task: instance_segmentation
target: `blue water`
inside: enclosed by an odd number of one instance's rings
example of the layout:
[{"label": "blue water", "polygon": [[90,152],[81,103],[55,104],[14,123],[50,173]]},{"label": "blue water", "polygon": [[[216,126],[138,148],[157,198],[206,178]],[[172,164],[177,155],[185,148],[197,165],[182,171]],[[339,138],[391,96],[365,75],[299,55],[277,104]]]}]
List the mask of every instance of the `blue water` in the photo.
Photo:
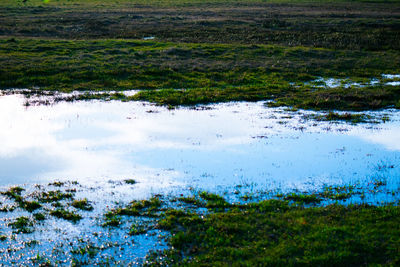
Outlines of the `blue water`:
[{"label": "blue water", "polygon": [[312,185],[350,183],[356,181],[366,181],[376,178],[384,178],[396,184],[400,176],[400,131],[399,112],[389,110],[391,121],[384,124],[363,124],[359,125],[337,124],[326,122],[304,121],[301,113],[286,112],[282,109],[271,109],[260,103],[233,103],[208,106],[211,110],[197,110],[184,108],[171,110],[142,103],[98,102],[59,103],[51,106],[33,106],[25,108],[23,96],[13,95],[0,97],[0,123],[3,127],[0,135],[3,145],[0,149],[0,185],[46,182],[56,179],[74,180],[87,183],[132,177],[141,182],[143,190],[147,188],[165,190],[170,186],[197,187],[210,190],[246,184],[253,184],[260,187],[301,188]]}]

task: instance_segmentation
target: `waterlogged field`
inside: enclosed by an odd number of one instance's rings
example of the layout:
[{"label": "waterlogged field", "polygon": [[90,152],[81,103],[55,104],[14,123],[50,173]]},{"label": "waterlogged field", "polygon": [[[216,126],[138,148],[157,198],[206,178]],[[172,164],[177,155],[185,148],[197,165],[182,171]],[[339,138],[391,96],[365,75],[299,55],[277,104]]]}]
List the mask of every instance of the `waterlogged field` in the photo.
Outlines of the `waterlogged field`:
[{"label": "waterlogged field", "polygon": [[398,0],[385,1],[217,0],[1,0],[0,8],[0,265],[71,266],[130,266],[134,265],[165,266],[400,266],[400,111],[400,6]]},{"label": "waterlogged field", "polygon": [[[0,97],[0,122],[3,128],[1,135],[3,145],[0,150],[1,180],[1,237],[2,264],[36,264],[48,262],[54,264],[143,264],[151,251],[163,251],[169,247],[166,238],[180,224],[165,226],[160,220],[178,208],[186,210],[191,207],[197,212],[206,213],[272,198],[285,202],[289,201],[300,205],[341,203],[346,205],[359,204],[385,205],[399,202],[400,152],[398,141],[400,134],[400,114],[396,109],[363,113],[329,113],[268,107],[266,102],[241,102],[170,109],[142,102],[96,101],[57,102],[50,105],[36,105],[38,98],[27,98],[17,93]],[[340,119],[349,116],[362,116],[363,122],[354,123]],[[51,102],[54,97],[40,95],[41,104]],[[146,260],[164,259],[166,255],[162,254]],[[337,114],[339,120],[326,120],[332,114]]]}]

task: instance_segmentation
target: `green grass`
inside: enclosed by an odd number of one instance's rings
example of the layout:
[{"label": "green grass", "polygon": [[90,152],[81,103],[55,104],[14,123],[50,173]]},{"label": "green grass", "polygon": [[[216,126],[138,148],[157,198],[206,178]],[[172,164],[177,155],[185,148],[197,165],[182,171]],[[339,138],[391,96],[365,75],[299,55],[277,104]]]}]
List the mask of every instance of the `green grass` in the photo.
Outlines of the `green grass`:
[{"label": "green grass", "polygon": [[130,216],[154,216],[156,212],[160,210],[163,202],[157,197],[153,197],[148,200],[142,200],[138,201],[138,200],[133,201],[124,207],[118,207],[107,212],[104,217],[106,221],[105,226],[111,225],[114,226],[119,225],[120,217],[121,215]]},{"label": "green grass", "polygon": [[37,193],[35,197],[37,198],[39,202],[46,203],[57,202],[65,200],[72,200],[74,195],[71,193],[66,193],[59,190],[55,190],[57,191],[46,191]]},{"label": "green grass", "polygon": [[[270,106],[289,106],[297,108],[320,110],[354,110],[358,111],[365,110],[371,110],[391,107],[396,108],[400,108],[400,86],[389,86],[381,85],[374,87],[355,88],[350,90],[343,88],[334,88],[323,90],[303,90],[299,92],[292,93],[276,98],[276,102],[270,104]],[[338,118],[342,120],[344,118]]]},{"label": "green grass", "polygon": [[51,210],[49,214],[55,217],[73,222],[74,223],[75,223],[79,222],[82,218],[83,217],[79,214],[75,213],[71,211],[66,210],[62,208],[58,208],[54,210]]},{"label": "green grass", "polygon": [[[325,114],[314,115],[310,115],[304,116],[308,119],[312,118],[313,119],[319,121],[342,121],[354,123],[355,123],[378,122],[371,116],[363,114],[343,113],[342,114],[335,112],[329,111],[331,112],[329,112]],[[388,118],[382,116],[381,121],[385,122]]]},{"label": "green grass", "polygon": [[317,204],[321,202],[322,201],[317,195],[313,194],[300,194],[293,193],[286,195],[284,198],[285,200],[292,201],[299,203],[311,204]]},{"label": "green grass", "polygon": [[75,90],[93,91],[141,89],[142,91],[130,98],[118,93],[105,93],[98,95],[85,94],[74,98],[83,99],[94,99],[144,100],[164,105],[189,105],[233,101],[242,101],[275,100],[270,105],[281,105],[312,109],[362,110],[400,106],[400,94],[399,87],[380,84],[372,87],[354,88],[316,88],[304,82],[311,81],[319,77],[331,77],[363,80],[373,77],[379,77],[383,73],[398,73],[400,69],[400,53],[396,51],[379,52],[340,50],[262,45],[216,44],[180,44],[124,40],[82,40],[78,41],[19,39],[14,42],[0,39],[0,87],[4,89],[11,88],[33,88],[37,86],[42,90],[70,91]]},{"label": "green grass", "polygon": [[[388,86],[383,83],[373,87],[329,88],[316,88],[309,83],[319,77],[361,81],[388,73],[400,73],[400,1],[284,0],[269,1],[257,0],[166,0],[136,1],[72,0],[44,1],[36,0],[21,1],[5,0],[0,2],[0,89],[23,88],[57,91],[98,91],[139,89],[144,91],[130,98],[118,93],[89,94],[69,99],[143,100],[169,106],[202,104],[219,102],[273,100],[269,105],[321,110],[361,110],[400,107],[399,86]],[[154,41],[139,41],[147,36],[156,36]],[[348,120],[344,116],[337,120]]]},{"label": "green grass", "polygon": [[132,185],[137,183],[136,180],[132,179],[126,179],[123,181],[127,184],[131,184]]},{"label": "green grass", "polygon": [[39,202],[35,201],[29,201],[24,199],[21,195],[21,193],[26,189],[24,189],[20,187],[13,187],[8,190],[9,191],[1,192],[1,193],[9,198],[14,200],[18,205],[21,208],[29,212],[32,212],[42,207],[42,206]]},{"label": "green grass", "polygon": [[42,213],[35,213],[34,215],[33,213],[33,218],[34,216],[35,220],[40,221],[44,221],[46,218],[44,214]]},{"label": "green grass", "polygon": [[83,256],[87,255],[90,258],[94,258],[96,255],[100,250],[100,248],[96,247],[94,244],[90,243],[86,244],[82,244],[84,245],[82,246],[77,247],[72,250],[71,249],[71,254],[79,255]]},{"label": "green grass", "polygon": [[[400,211],[397,198],[399,190],[392,191],[387,188],[388,182],[383,178],[373,180],[368,184],[325,185],[319,191],[279,193],[267,190],[252,193],[238,192],[228,196],[237,198],[228,202],[223,196],[210,192],[198,190],[192,196],[164,197],[156,195],[148,199],[132,201],[105,212],[100,221],[96,219],[93,226],[97,227],[99,222],[111,234],[115,231],[121,236],[132,238],[145,234],[152,235],[154,230],[161,231],[167,239],[169,247],[166,251],[157,251],[149,254],[146,260],[146,265],[177,266],[280,266],[284,265],[295,266],[397,266],[400,262]],[[0,234],[0,241],[15,242],[20,234],[25,235],[35,231],[35,222],[44,227],[53,220],[45,221],[50,216],[76,223],[85,218],[92,218],[93,214],[79,214],[65,208],[68,204],[76,208],[93,207],[97,202],[86,199],[73,200],[67,197],[62,204],[58,201],[43,203],[42,211],[33,213],[32,217],[22,216],[14,217],[14,213],[7,214],[5,227],[10,227],[14,233],[10,236]],[[79,242],[65,251],[71,255],[73,265],[93,264],[100,257],[107,256],[111,247],[117,250],[118,246],[113,242],[92,243],[92,240],[77,240]],[[39,196],[44,192],[42,188],[37,188],[34,192],[23,195],[24,189],[20,187],[11,187],[2,194],[13,200],[17,195],[25,201],[26,196]],[[364,194],[386,200],[386,204],[370,205],[362,199]],[[25,242],[28,247],[37,244],[36,239]],[[39,255],[31,260],[39,264],[42,257]],[[58,191],[47,192],[63,192],[67,187],[62,184]],[[120,259],[111,257],[110,262],[115,263]],[[361,201],[356,206],[350,201]],[[381,168],[394,168],[382,164]],[[51,205],[57,203],[58,207],[54,209]],[[58,262],[49,261],[52,265]]]},{"label": "green grass", "polygon": [[90,0],[51,0],[46,4],[39,0],[28,0],[25,4],[21,1],[5,0],[0,2],[1,26],[0,35],[7,36],[59,38],[69,39],[94,38],[117,38],[140,39],[147,36],[154,36],[163,41],[184,42],[219,43],[275,44],[292,46],[327,47],[337,49],[361,49],[376,50],[399,49],[399,12],[396,8],[400,1],[366,0],[353,1],[337,0],[320,1],[314,0],[277,0],[273,1],[253,0],[231,0],[227,1],[217,0],[177,0],[167,1],[161,0],[141,1],[125,0],[120,1]]},{"label": "green grass", "polygon": [[39,202],[35,201],[23,201],[25,202],[21,203],[21,207],[29,212],[32,212],[36,210],[41,208],[42,206]]},{"label": "green grass", "polygon": [[104,227],[117,227],[121,224],[121,220],[122,218],[115,212],[113,211],[109,211],[104,214],[104,218],[105,222],[101,225]]},{"label": "green grass", "polygon": [[92,211],[93,209],[93,207],[87,199],[88,198],[85,198],[81,200],[75,200],[71,203],[71,207],[72,206],[78,209],[88,211]]},{"label": "green grass", "polygon": [[47,185],[57,187],[61,187],[65,185],[65,182],[57,181],[50,183]]},{"label": "green grass", "polygon": [[142,224],[133,223],[131,226],[131,227],[129,231],[129,235],[138,235],[146,233],[146,229],[145,226],[141,225]]},{"label": "green grass", "polygon": [[29,218],[24,216],[22,216],[17,218],[12,222],[7,225],[9,226],[13,229],[15,233],[31,233],[35,230],[32,228],[33,224]]},{"label": "green grass", "polygon": [[[399,251],[400,239],[399,216],[400,210],[398,206],[385,206],[379,207],[364,205],[352,205],[348,206],[334,205],[307,208],[302,205],[292,205],[286,200],[266,200],[255,203],[244,205],[238,204],[232,205],[228,211],[215,211],[205,215],[179,210],[168,210],[159,222],[159,228],[171,231],[169,242],[173,248],[163,253],[155,254],[149,257],[150,262],[173,266],[224,266],[228,265],[243,266],[347,266],[374,265],[393,266],[400,263]],[[301,197],[302,201],[307,197]]]}]

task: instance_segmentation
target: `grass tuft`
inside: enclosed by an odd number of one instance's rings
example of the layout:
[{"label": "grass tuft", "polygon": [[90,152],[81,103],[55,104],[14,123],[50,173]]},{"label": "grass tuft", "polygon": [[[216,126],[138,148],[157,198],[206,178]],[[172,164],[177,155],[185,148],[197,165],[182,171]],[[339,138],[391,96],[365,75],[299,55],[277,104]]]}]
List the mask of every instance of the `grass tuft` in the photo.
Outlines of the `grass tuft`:
[{"label": "grass tuft", "polygon": [[51,215],[58,218],[70,221],[74,223],[75,223],[79,222],[82,218],[82,216],[78,214],[71,211],[66,210],[62,208],[58,208],[54,210],[52,210],[50,211],[50,215]]},{"label": "grass tuft", "polygon": [[81,200],[75,200],[70,204],[74,207],[78,209],[87,211],[91,211],[93,210],[93,206],[91,205],[87,199],[88,198],[85,198]]}]

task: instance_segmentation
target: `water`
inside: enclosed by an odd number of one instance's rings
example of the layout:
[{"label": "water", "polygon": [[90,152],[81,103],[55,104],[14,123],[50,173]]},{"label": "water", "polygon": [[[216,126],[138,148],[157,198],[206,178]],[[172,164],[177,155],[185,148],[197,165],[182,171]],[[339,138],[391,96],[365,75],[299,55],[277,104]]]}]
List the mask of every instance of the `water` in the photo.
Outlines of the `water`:
[{"label": "water", "polygon": [[383,74],[382,73],[381,78],[373,78],[363,83],[357,82],[355,82],[350,79],[328,78],[320,77],[312,82],[317,84],[316,87],[330,88],[334,88],[338,87],[343,86],[343,88],[357,87],[376,86],[380,84],[394,86],[398,86],[400,85],[400,81],[396,81],[400,78],[400,74]]},{"label": "water", "polygon": [[400,112],[387,110],[392,120],[384,124],[368,124],[352,125],[341,123],[317,122],[303,119],[304,112],[288,112],[278,108],[267,108],[261,103],[237,103],[210,105],[201,110],[182,108],[173,110],[137,102],[89,102],[59,103],[49,106],[24,106],[25,99],[17,94],[0,97],[0,139],[2,143],[0,150],[0,185],[40,183],[58,180],[76,180],[84,184],[132,178],[140,182],[142,189],[153,192],[179,186],[188,186],[214,190],[246,183],[254,183],[260,186],[299,187],[310,184],[350,182],[382,175],[382,165],[395,165],[383,174],[391,179],[398,179],[400,172],[399,164],[400,152]]},{"label": "water", "polygon": [[[22,185],[26,190],[23,195],[32,200],[32,194],[39,190],[59,190],[48,182],[77,180],[78,184],[66,183],[61,190],[76,189],[76,199],[88,198],[94,206],[94,211],[78,211],[84,218],[76,224],[49,216],[48,212],[54,208],[50,204],[39,210],[47,214],[45,222],[35,225],[35,231],[30,234],[14,234],[8,224],[20,216],[33,217],[30,213],[18,208],[14,212],[0,213],[0,233],[7,236],[6,241],[0,241],[0,265],[31,265],[38,257],[58,265],[69,265],[74,259],[93,264],[110,264],[128,265],[141,264],[145,256],[151,249],[166,249],[166,243],[162,236],[166,234],[155,229],[135,237],[127,234],[132,223],[146,218],[126,218],[121,226],[111,230],[100,226],[104,221],[103,214],[109,210],[132,200],[145,198],[155,194],[171,195],[190,194],[192,189],[213,191],[225,195],[229,200],[240,187],[241,194],[266,190],[318,190],[324,185],[360,184],[367,185],[376,180],[386,181],[388,189],[398,190],[399,186],[400,168],[400,112],[392,110],[368,113],[373,116],[389,116],[390,122],[378,124],[369,123],[356,125],[342,123],[320,122],[304,118],[316,112],[291,112],[281,108],[267,108],[263,102],[219,104],[172,110],[140,102],[97,101],[68,103],[60,102],[52,105],[26,106],[26,100],[21,94],[0,96],[0,188],[4,190],[13,185]],[[72,253],[80,248],[93,246],[97,254],[92,258]],[[386,195],[372,194],[368,201],[375,202],[392,200]],[[12,205],[13,201],[0,195],[0,205]],[[138,182],[133,185],[124,184],[123,179],[134,179]]]}]

